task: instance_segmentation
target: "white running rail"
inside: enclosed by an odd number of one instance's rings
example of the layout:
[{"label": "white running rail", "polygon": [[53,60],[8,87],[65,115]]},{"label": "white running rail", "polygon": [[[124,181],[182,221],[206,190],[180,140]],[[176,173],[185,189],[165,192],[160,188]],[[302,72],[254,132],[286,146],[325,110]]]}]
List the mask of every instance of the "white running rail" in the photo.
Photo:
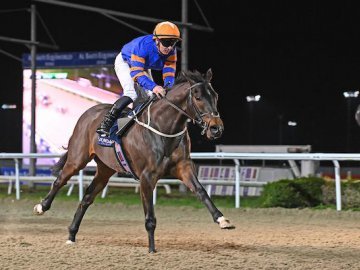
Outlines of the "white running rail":
[{"label": "white running rail", "polygon": [[[211,159],[222,160],[234,160],[236,172],[239,172],[240,170],[240,165],[239,160],[307,160],[330,161],[334,164],[335,183],[336,195],[336,209],[340,212],[342,208],[341,203],[340,165],[339,161],[360,161],[360,154],[338,153],[249,153],[204,152],[200,153],[191,153],[191,158],[203,160]],[[16,199],[20,200],[20,186],[19,163],[19,159],[30,158],[59,158],[62,154],[33,154],[11,153],[0,153],[0,159],[14,159],[15,163],[15,179]],[[236,173],[235,181],[235,207],[240,208],[240,174]],[[78,177],[79,185],[79,196],[81,194],[80,200],[82,198],[83,176]],[[173,181],[159,180],[159,183],[168,183]],[[154,191],[154,202],[156,202],[156,188]],[[200,182],[205,184],[205,181]]]}]

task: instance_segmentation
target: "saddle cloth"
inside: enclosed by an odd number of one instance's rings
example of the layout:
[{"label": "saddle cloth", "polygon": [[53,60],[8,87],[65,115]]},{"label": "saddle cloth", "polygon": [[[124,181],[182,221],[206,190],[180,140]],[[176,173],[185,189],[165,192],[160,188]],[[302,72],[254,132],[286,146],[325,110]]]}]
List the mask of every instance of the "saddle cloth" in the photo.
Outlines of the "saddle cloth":
[{"label": "saddle cloth", "polygon": [[138,176],[135,173],[132,169],[123,149],[123,145],[122,142],[121,137],[120,137],[116,135],[118,128],[117,124],[116,122],[110,130],[110,136],[108,137],[104,137],[98,136],[98,144],[102,146],[108,147],[112,147],[114,150],[115,156],[118,162],[128,176],[132,176],[135,180],[139,180]]}]

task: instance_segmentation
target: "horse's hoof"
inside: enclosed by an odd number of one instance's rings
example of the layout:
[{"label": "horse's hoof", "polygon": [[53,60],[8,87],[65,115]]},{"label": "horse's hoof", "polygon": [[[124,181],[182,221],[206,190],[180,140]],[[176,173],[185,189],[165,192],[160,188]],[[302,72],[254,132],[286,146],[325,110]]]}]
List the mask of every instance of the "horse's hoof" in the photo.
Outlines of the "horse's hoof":
[{"label": "horse's hoof", "polygon": [[154,249],[155,250],[149,250],[149,253],[152,254],[156,253],[158,251]]},{"label": "horse's hoof", "polygon": [[36,215],[43,215],[44,213],[43,208],[42,210],[42,205],[40,204],[38,204],[34,206],[33,213]]},{"label": "horse's hoof", "polygon": [[220,216],[217,220],[218,223],[221,229],[235,229],[235,226],[230,223],[230,221],[223,216],[221,218]]},{"label": "horse's hoof", "polygon": [[76,243],[74,241],[68,240],[66,242],[67,245],[73,245]]}]

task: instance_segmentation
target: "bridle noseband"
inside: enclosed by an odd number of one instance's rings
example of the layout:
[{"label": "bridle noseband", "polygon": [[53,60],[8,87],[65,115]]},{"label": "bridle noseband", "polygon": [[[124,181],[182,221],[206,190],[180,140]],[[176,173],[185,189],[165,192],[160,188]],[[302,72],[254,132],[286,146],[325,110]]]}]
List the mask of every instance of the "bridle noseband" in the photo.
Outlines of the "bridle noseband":
[{"label": "bridle noseband", "polygon": [[[219,118],[220,116],[218,112],[211,112],[203,113],[193,101],[193,97],[191,89],[200,85],[205,84],[205,82],[199,82],[194,84],[187,88],[188,91],[189,89],[189,94],[188,99],[195,113],[195,117],[190,116],[188,113],[169,100],[165,97],[163,99],[168,102],[169,106],[170,105],[191,120],[195,124],[197,124],[202,130],[200,135],[204,135],[208,127],[208,123],[203,120],[203,116],[210,115],[215,118]],[[209,82],[210,86],[212,85]]]}]

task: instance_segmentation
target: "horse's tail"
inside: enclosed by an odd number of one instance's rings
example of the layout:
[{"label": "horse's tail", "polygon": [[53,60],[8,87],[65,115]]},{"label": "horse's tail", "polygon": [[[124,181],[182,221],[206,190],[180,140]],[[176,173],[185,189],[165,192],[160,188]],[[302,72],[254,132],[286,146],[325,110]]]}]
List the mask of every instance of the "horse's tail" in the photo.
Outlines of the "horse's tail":
[{"label": "horse's tail", "polygon": [[63,168],[67,160],[68,154],[68,152],[65,152],[60,158],[58,162],[51,168],[52,174],[54,176],[58,177],[60,172]]}]

